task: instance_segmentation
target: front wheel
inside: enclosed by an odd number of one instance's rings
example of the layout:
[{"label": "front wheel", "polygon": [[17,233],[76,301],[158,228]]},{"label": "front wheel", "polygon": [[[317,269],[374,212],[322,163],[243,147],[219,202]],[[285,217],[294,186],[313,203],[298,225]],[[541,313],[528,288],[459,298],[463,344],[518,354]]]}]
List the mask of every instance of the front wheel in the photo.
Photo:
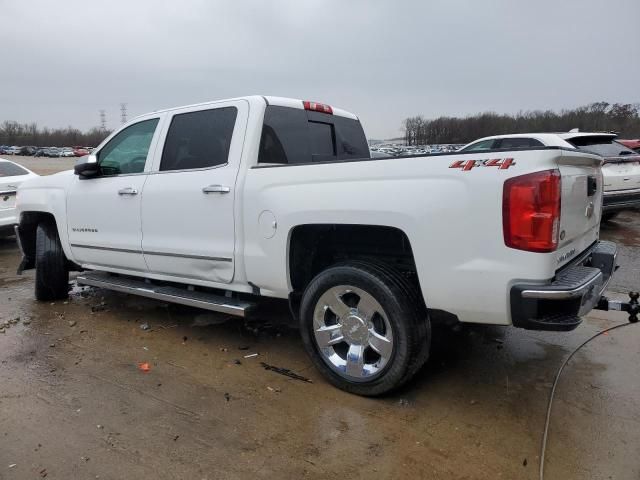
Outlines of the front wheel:
[{"label": "front wheel", "polygon": [[68,297],[69,288],[68,284],[69,278],[69,272],[67,266],[67,260],[62,248],[56,227],[52,222],[43,222],[37,225],[36,236],[36,254],[35,265],[36,269],[35,278],[35,295],[37,300],[44,301],[48,301],[62,299]]},{"label": "front wheel", "polygon": [[366,396],[375,396],[387,393],[399,387],[410,379],[427,360],[430,346],[431,330],[425,307],[415,288],[398,272],[390,267],[362,262],[350,262],[328,268],[315,277],[304,292],[300,309],[301,334],[306,349],[315,365],[332,384],[345,391]]}]

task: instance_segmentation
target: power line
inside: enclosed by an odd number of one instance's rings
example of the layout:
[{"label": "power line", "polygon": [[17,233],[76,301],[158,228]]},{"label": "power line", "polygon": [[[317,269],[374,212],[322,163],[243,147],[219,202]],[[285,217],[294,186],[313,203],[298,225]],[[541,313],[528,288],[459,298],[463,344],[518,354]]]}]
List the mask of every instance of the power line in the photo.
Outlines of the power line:
[{"label": "power line", "polygon": [[124,124],[127,122],[127,103],[121,103],[120,105],[121,119],[121,123]]}]

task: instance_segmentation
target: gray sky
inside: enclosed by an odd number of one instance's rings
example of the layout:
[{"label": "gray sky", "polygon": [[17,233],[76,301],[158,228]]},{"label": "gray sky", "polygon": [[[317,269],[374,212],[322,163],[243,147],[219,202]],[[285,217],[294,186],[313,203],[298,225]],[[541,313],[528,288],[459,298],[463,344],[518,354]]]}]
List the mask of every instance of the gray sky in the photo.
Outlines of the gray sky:
[{"label": "gray sky", "polygon": [[72,125],[83,129],[100,124],[98,111],[105,108],[110,129],[119,126],[119,103],[127,102],[130,116],[168,107],[249,94],[288,96],[324,102],[359,114],[370,138],[387,138],[400,135],[400,122],[409,115],[463,115],[480,111],[515,112],[522,109],[558,109],[598,101],[640,103],[640,0],[485,0],[378,1],[374,0],[173,0],[56,0],[0,0],[0,120],[14,120],[55,127]]}]

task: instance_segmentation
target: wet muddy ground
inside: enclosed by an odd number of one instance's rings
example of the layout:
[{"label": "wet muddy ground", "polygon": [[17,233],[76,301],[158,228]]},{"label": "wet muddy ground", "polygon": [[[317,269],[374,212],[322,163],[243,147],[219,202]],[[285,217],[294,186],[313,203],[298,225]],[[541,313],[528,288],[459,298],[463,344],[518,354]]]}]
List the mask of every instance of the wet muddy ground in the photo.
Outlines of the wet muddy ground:
[{"label": "wet muddy ground", "polygon": [[[366,399],[344,393],[328,385],[311,366],[284,304],[269,305],[260,316],[262,322],[251,322],[96,289],[74,288],[68,302],[40,303],[33,300],[33,273],[14,275],[20,256],[13,240],[0,240],[0,323],[10,322],[0,335],[0,479],[111,479],[134,478],[163,479],[362,478],[537,479],[540,445],[549,391],[557,369],[572,349],[598,330],[626,321],[624,314],[593,312],[577,330],[567,333],[530,332],[511,328],[484,327],[438,332],[429,365],[403,390],[383,399]],[[598,338],[575,356],[559,384],[551,421],[546,470],[547,479],[640,479],[640,326],[630,326]],[[621,268],[611,289],[622,292],[639,285],[640,214],[631,212],[603,227],[602,237],[622,242]],[[262,367],[260,362],[292,370],[311,382],[289,378]],[[146,362],[150,370],[145,373],[139,367]]]}]

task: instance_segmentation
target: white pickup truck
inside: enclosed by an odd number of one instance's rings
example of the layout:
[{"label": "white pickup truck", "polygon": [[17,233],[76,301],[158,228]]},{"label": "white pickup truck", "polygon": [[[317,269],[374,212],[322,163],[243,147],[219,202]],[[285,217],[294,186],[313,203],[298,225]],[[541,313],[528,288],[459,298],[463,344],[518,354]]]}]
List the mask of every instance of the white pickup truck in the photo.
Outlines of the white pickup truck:
[{"label": "white pickup truck", "polygon": [[552,147],[372,159],[357,116],[324,104],[283,98],[252,96],[159,111],[138,117],[115,132],[70,171],[26,181],[17,191],[18,226],[16,230],[23,256],[19,271],[35,268],[35,298],[48,301],[68,295],[69,271],[76,270],[79,283],[232,314],[248,316],[261,296],[288,299],[295,316],[299,318],[303,342],[315,365],[337,387],[362,395],[380,395],[404,384],[429,358],[432,322],[443,320],[549,330],[572,330],[597,303],[615,267],[616,245],[598,240],[602,198],[601,157],[573,149]]}]

